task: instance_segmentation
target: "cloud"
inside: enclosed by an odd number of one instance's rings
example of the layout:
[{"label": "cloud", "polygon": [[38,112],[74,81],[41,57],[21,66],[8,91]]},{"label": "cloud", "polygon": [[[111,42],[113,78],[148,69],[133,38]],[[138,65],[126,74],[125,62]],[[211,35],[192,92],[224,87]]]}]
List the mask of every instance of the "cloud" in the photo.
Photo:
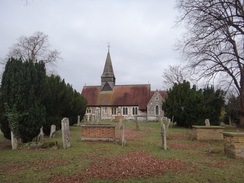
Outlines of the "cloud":
[{"label": "cloud", "polygon": [[5,57],[8,52],[8,48],[15,43],[18,38],[22,35],[28,36],[37,31],[41,31],[48,35],[51,46],[61,52],[63,60],[57,64],[56,72],[77,90],[81,91],[83,85],[99,85],[101,76],[105,62],[107,51],[107,42],[111,43],[111,56],[114,69],[118,84],[143,84],[151,83],[153,89],[158,89],[162,88],[162,74],[163,68],[170,64],[180,62],[177,58],[178,53],[174,51],[173,46],[181,31],[173,28],[177,12],[173,9],[174,5],[174,1],[143,0],[121,1],[105,0],[101,1],[97,0],[88,1],[82,0],[76,0],[70,1],[62,0],[56,1],[52,0],[33,0],[30,4],[25,5],[24,1],[5,1],[0,1],[0,16],[5,18],[0,20],[0,24],[2,28],[0,31],[0,39],[2,44],[0,44],[0,58]]}]

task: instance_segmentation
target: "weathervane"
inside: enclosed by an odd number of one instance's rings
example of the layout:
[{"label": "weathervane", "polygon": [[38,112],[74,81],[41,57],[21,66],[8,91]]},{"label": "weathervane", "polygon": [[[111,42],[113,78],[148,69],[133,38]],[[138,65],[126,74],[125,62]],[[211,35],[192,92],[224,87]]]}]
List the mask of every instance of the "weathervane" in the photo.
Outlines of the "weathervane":
[{"label": "weathervane", "polygon": [[110,42],[106,43],[109,45],[107,45],[108,47],[108,51],[110,51]]}]

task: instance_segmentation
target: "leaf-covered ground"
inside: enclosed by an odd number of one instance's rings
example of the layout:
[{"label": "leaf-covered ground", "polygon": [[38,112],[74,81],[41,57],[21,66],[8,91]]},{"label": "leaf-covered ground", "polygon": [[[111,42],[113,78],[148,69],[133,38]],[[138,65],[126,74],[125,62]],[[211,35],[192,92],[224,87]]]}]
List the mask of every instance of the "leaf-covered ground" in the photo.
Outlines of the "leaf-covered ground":
[{"label": "leaf-covered ground", "polygon": [[[0,132],[0,182],[12,183],[13,182],[49,182],[53,183],[72,182],[174,182],[238,182],[243,182],[244,178],[243,170],[244,168],[244,160],[238,160],[227,157],[224,153],[224,149],[223,142],[217,141],[194,141],[190,140],[188,135],[192,129],[170,128],[167,133],[167,151],[162,151],[162,139],[160,133],[160,123],[139,123],[139,130],[135,128],[135,123],[127,122],[125,133],[126,144],[123,147],[120,142],[122,138],[123,131],[118,128],[119,123],[116,123],[116,134],[117,142],[81,142],[80,137],[81,127],[71,127],[71,148],[64,150],[62,149],[61,132],[58,131],[56,137],[50,140],[57,141],[60,145],[60,149],[31,149],[11,150],[10,141],[6,140]],[[44,140],[50,141],[49,137],[45,137]]]}]

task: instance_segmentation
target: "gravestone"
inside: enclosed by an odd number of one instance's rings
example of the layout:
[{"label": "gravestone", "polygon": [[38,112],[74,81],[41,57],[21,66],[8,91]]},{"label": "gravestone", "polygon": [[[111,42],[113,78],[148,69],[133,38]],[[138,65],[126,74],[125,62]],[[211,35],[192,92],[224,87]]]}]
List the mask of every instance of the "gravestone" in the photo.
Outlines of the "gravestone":
[{"label": "gravestone", "polygon": [[66,118],[63,118],[61,122],[62,130],[62,134],[63,148],[66,149],[70,147],[71,145],[70,140],[70,136],[69,123],[69,119],[65,117]]},{"label": "gravestone", "polygon": [[100,113],[99,109],[96,109],[95,113],[96,123],[99,124],[100,122]]},{"label": "gravestone", "polygon": [[171,120],[167,120],[166,129],[168,130],[169,127],[171,122],[169,121]]},{"label": "gravestone", "polygon": [[80,116],[78,114],[77,121],[77,126],[80,126]]},{"label": "gravestone", "polygon": [[120,130],[123,129],[123,121],[120,117],[119,122],[119,128]]},{"label": "gravestone", "polygon": [[122,146],[125,146],[126,142],[125,137],[125,121],[123,121],[123,126],[122,139]]},{"label": "gravestone", "polygon": [[56,130],[56,126],[55,125],[51,125],[50,134],[50,138],[55,137]]},{"label": "gravestone", "polygon": [[14,135],[12,131],[11,132],[11,142],[12,150],[16,150],[18,147],[18,140],[17,139]]},{"label": "gravestone", "polygon": [[138,119],[136,116],[135,118],[136,130],[139,130]]},{"label": "gravestone", "polygon": [[166,135],[166,129],[164,124],[162,124],[161,127],[162,143],[163,149],[166,150],[167,150],[167,146]]},{"label": "gravestone", "polygon": [[43,139],[44,135],[43,128],[43,127],[40,128],[40,132],[38,136],[37,135],[37,140],[39,140],[39,141]]},{"label": "gravestone", "polygon": [[210,126],[210,123],[209,119],[205,119],[205,126]]}]

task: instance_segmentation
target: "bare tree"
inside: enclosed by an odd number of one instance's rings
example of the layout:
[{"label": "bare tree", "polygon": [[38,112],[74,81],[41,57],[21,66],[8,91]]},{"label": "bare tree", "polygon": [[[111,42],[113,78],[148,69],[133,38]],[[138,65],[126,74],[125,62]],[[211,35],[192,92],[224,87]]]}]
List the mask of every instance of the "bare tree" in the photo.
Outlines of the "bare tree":
[{"label": "bare tree", "polygon": [[240,97],[240,126],[244,127],[244,3],[239,0],[178,0],[177,8],[181,11],[179,22],[184,22],[187,28],[187,32],[182,42],[181,47],[183,48],[183,52],[188,60],[192,68],[202,77],[209,78],[214,80],[220,76],[226,80],[230,86],[234,86],[237,90]]},{"label": "bare tree", "polygon": [[24,60],[31,60],[34,62],[40,61],[44,61],[46,63],[52,63],[52,64],[61,58],[59,57],[60,53],[56,50],[50,50],[50,47],[48,39],[48,35],[45,34],[41,32],[37,32],[30,36],[31,37],[21,36],[18,40],[18,42],[11,47],[8,56],[8,58],[12,57],[16,58],[20,58]]},{"label": "bare tree", "polygon": [[166,88],[171,88],[175,83],[180,84],[178,83],[183,83],[184,79],[186,81],[190,81],[191,83],[196,84],[197,81],[191,76],[191,72],[187,66],[173,65],[169,65],[167,69],[166,67],[163,72],[163,81],[165,85]]}]

